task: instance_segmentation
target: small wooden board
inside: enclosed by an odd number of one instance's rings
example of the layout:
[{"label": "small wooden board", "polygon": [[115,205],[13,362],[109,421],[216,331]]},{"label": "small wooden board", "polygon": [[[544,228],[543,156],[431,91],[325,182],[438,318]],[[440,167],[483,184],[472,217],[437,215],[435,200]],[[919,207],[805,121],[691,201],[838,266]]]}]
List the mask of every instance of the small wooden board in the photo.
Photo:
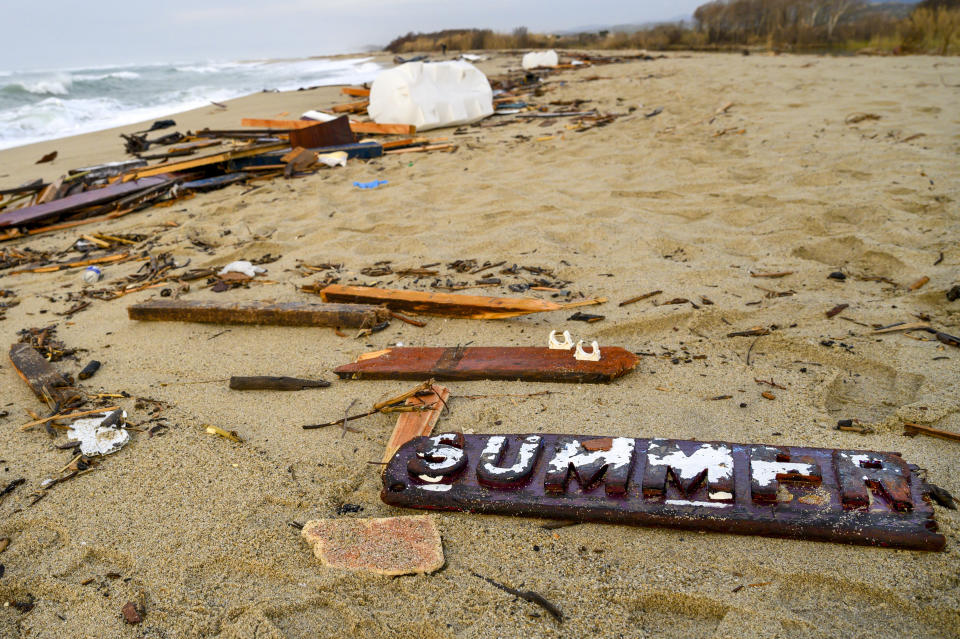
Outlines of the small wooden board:
[{"label": "small wooden board", "polygon": [[334,372],[342,379],[377,379],[426,380],[432,378],[444,380],[515,380],[549,382],[606,383],[631,371],[640,358],[620,347],[600,347],[601,357],[599,361],[576,360],[572,350],[561,350],[538,347],[396,347],[361,355],[356,362],[338,367]]},{"label": "small wooden board", "polygon": [[250,302],[228,303],[160,299],[133,305],[127,308],[129,318],[134,320],[161,321],[181,321],[205,323],[292,326],[322,326],[352,328],[369,328],[389,319],[389,312],[382,308],[368,305],[289,303]]},{"label": "small wooden board", "polygon": [[53,411],[59,410],[60,404],[65,398],[64,387],[70,387],[69,383],[38,351],[28,344],[19,343],[11,346],[9,353],[9,357],[14,368],[18,374],[28,385],[39,398],[50,406]]},{"label": "small wooden board", "polygon": [[432,431],[446,405],[449,395],[449,389],[435,383],[432,387],[433,392],[427,395],[409,397],[405,403],[409,406],[433,406],[429,409],[419,412],[401,413],[385,449],[385,453],[382,462],[387,463],[402,445],[416,437],[429,435]]},{"label": "small wooden board", "polygon": [[561,304],[537,299],[490,297],[440,293],[410,290],[386,289],[371,287],[345,286],[333,284],[320,289],[309,286],[302,287],[304,291],[320,294],[324,302],[359,303],[386,305],[390,310],[416,312],[432,315],[478,319],[496,319],[514,317],[532,313],[559,310],[581,305],[585,303]]}]

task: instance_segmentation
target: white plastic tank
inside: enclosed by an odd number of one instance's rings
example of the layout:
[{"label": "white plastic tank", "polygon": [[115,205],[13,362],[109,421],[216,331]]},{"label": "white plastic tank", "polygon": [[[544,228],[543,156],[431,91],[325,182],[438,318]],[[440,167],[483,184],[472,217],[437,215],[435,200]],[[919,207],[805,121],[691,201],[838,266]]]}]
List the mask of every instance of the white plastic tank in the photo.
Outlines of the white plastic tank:
[{"label": "white plastic tank", "polygon": [[535,51],[525,54],[522,59],[522,67],[527,70],[542,67],[553,67],[558,65],[559,61],[559,57],[555,50],[550,50],[546,51]]},{"label": "white plastic tank", "polygon": [[492,91],[485,74],[467,61],[447,61],[435,63],[411,62],[381,72],[374,81],[370,93],[368,112],[375,122],[383,124],[408,124],[416,126],[418,131],[472,123],[489,116],[493,113]]}]

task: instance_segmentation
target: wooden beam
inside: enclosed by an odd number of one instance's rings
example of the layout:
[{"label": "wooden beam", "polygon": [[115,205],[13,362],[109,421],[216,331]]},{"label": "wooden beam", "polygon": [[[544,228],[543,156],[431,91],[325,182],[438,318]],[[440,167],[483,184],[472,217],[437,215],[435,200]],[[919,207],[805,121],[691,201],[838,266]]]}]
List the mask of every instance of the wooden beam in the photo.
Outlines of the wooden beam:
[{"label": "wooden beam", "polygon": [[20,377],[26,382],[33,392],[53,410],[58,412],[62,401],[66,398],[66,393],[63,389],[70,386],[69,382],[35,349],[28,344],[19,343],[11,346],[9,353],[9,357],[14,368]]},{"label": "wooden beam", "polygon": [[409,406],[424,406],[429,408],[418,412],[400,413],[398,420],[387,444],[382,461],[386,464],[402,445],[416,437],[429,435],[432,431],[446,405],[449,395],[449,389],[439,384],[433,384],[431,393],[421,396],[413,396],[407,399],[405,404]]},{"label": "wooden beam", "polygon": [[357,88],[349,87],[344,87],[340,90],[342,94],[351,96],[356,97],[368,98],[370,95],[370,89]]},{"label": "wooden beam", "polygon": [[910,436],[914,436],[918,434],[923,434],[944,439],[960,442],[960,433],[943,430],[928,426],[909,422],[904,422],[904,434]]},{"label": "wooden beam", "polygon": [[343,379],[382,379],[415,380],[437,379],[446,380],[492,380],[591,383],[604,383],[626,374],[635,367],[639,359],[635,354],[618,347],[600,347],[601,357],[598,361],[576,360],[572,350],[561,350],[542,347],[396,347],[364,354],[356,362],[335,368],[334,372]]},{"label": "wooden beam", "polygon": [[605,298],[562,304],[537,299],[492,297],[437,293],[408,290],[385,289],[370,287],[333,285],[320,289],[316,286],[303,286],[302,291],[318,293],[325,302],[353,303],[383,305],[391,310],[417,312],[432,315],[478,319],[501,319],[539,312],[560,310],[606,302]]},{"label": "wooden beam", "polygon": [[353,328],[368,328],[389,320],[389,312],[382,308],[373,306],[340,304],[314,304],[295,302],[286,303],[250,302],[227,303],[179,300],[153,300],[128,307],[128,315],[131,320],[152,321],[180,321],[206,323],[293,326],[323,326]]}]

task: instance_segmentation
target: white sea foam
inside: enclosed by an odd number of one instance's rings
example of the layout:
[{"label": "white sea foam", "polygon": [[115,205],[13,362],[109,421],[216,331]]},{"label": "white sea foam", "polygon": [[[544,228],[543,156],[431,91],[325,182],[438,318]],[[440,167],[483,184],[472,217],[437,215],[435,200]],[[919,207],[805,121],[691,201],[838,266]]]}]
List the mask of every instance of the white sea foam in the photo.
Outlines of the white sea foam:
[{"label": "white sea foam", "polygon": [[212,62],[170,65],[132,65],[78,69],[23,72],[0,71],[0,149],[161,118],[192,109],[265,90],[288,91],[306,87],[341,84],[355,84],[372,81],[381,68],[369,58],[339,60],[321,59],[288,60],[273,62]]}]

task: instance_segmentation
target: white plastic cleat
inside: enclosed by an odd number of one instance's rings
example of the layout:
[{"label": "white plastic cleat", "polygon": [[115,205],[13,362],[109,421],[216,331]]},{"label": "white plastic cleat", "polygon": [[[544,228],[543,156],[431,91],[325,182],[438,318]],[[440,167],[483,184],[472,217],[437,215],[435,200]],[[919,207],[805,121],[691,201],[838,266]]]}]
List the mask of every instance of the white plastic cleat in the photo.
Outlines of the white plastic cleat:
[{"label": "white plastic cleat", "polygon": [[563,334],[564,341],[559,341],[556,337],[557,331],[550,331],[548,342],[549,349],[564,350],[571,350],[574,346],[573,341],[569,331],[564,331]]},{"label": "white plastic cleat", "polygon": [[574,355],[576,360],[591,361],[600,361],[600,352],[597,340],[592,342],[592,351],[589,353],[585,352],[582,346],[583,344],[583,340],[579,340],[576,345],[576,349]]}]

